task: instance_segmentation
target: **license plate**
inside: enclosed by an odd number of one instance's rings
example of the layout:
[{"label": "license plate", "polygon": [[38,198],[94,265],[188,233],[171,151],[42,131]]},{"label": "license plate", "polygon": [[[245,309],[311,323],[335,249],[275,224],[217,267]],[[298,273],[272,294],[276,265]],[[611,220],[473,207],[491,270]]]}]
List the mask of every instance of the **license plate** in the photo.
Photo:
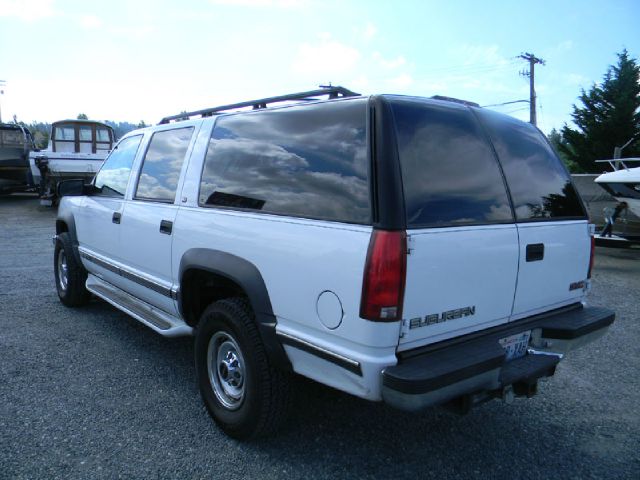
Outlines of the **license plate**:
[{"label": "license plate", "polygon": [[526,353],[531,333],[531,331],[527,331],[520,333],[503,338],[498,341],[505,351],[506,362],[524,356]]}]

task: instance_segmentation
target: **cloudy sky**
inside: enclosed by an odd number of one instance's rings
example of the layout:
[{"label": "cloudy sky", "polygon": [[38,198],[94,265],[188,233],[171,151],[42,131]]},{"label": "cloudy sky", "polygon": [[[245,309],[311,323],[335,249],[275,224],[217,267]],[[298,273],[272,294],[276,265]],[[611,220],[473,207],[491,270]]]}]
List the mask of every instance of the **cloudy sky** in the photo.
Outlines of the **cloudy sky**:
[{"label": "cloudy sky", "polygon": [[[580,90],[600,81],[608,65],[616,62],[616,53],[626,47],[634,58],[640,57],[640,0],[430,1],[394,0],[343,1],[331,0],[113,0],[97,2],[82,0],[0,0],[0,80],[6,81],[0,99],[2,119],[53,121],[83,113],[94,119],[155,123],[163,116],[225,103],[306,90],[331,82],[362,93],[394,93],[427,96],[438,94],[459,97],[486,105],[528,99],[528,80],[518,73],[529,65],[517,56],[528,51],[547,61],[536,68],[539,126],[546,132],[567,122]],[[517,103],[493,108],[528,120],[528,104]]]}]

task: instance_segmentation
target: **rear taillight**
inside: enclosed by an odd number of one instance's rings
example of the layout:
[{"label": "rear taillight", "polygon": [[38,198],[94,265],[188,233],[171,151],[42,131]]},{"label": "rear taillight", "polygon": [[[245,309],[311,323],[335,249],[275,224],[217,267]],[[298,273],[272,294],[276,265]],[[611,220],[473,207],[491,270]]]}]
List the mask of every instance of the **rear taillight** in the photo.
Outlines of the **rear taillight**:
[{"label": "rear taillight", "polygon": [[595,252],[595,236],[591,234],[590,238],[591,244],[589,265],[587,278],[589,279],[591,278],[592,270],[594,264]]},{"label": "rear taillight", "polygon": [[406,260],[407,244],[406,231],[390,231],[374,230],[370,239],[364,273],[360,312],[362,318],[377,321],[395,321],[401,319],[406,275]]}]

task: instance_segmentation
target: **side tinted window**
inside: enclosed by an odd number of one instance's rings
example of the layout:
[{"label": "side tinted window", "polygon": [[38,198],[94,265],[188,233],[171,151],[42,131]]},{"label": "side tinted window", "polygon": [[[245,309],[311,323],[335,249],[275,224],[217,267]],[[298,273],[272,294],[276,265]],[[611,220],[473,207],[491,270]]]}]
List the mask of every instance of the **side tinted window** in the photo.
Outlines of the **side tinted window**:
[{"label": "side tinted window", "polygon": [[575,189],[570,181],[570,177],[542,134],[532,125],[486,110],[477,110],[478,114],[487,128],[506,176],[518,221],[535,220],[549,218],[584,218],[585,213]]},{"label": "side tinted window", "polygon": [[193,133],[193,127],[175,129],[155,132],[152,137],[144,159],[136,191],[135,198],[169,202],[174,202],[180,174],[185,155]]},{"label": "side tinted window", "polygon": [[94,184],[100,191],[102,195],[123,197],[125,193],[133,162],[142,138],[142,134],[130,137],[126,138],[117,145],[105,161],[100,170],[96,175]]},{"label": "side tinted window", "polygon": [[483,224],[513,222],[512,213],[502,174],[492,151],[472,113],[465,107],[429,101],[393,99],[391,103],[395,121],[399,155],[402,173],[407,221],[409,228]]},{"label": "side tinted window", "polygon": [[293,216],[363,224],[371,222],[368,180],[368,168],[366,138],[366,100],[351,100],[222,117],[216,123],[208,149],[201,184],[199,201],[201,205],[242,208]]}]

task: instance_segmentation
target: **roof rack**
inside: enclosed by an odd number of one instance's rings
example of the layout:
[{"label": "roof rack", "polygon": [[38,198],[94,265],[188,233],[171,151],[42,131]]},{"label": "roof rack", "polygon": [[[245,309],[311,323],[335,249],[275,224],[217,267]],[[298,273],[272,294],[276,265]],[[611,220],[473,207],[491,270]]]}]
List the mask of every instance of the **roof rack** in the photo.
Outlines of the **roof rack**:
[{"label": "roof rack", "polygon": [[188,120],[193,116],[207,117],[221,112],[248,107],[252,107],[254,110],[267,108],[267,104],[289,101],[311,101],[316,99],[315,97],[323,96],[327,95],[329,99],[333,99],[345,97],[359,96],[359,94],[340,86],[321,86],[320,89],[254,100],[221,106],[195,111],[182,113],[165,117],[158,124],[166,124],[172,121]]},{"label": "roof rack", "polygon": [[437,100],[446,101],[462,104],[468,106],[477,107],[481,107],[478,103],[452,97],[439,95],[435,95],[430,98]]}]

